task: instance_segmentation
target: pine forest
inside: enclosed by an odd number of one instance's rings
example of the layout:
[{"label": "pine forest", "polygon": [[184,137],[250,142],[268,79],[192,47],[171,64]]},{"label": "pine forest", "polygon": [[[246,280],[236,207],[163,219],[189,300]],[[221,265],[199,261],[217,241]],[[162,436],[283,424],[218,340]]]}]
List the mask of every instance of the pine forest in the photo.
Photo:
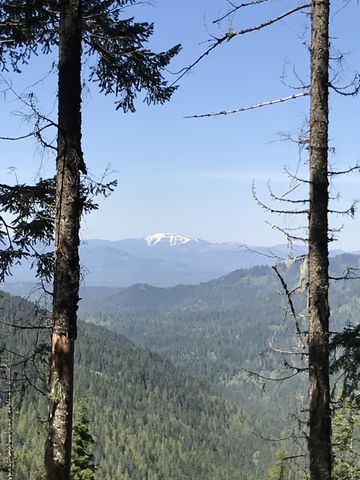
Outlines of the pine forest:
[{"label": "pine forest", "polygon": [[360,480],[360,259],[358,215],[360,44],[356,29],[360,5],[352,0],[256,0],[142,1],[131,0],[0,0],[0,480]]}]

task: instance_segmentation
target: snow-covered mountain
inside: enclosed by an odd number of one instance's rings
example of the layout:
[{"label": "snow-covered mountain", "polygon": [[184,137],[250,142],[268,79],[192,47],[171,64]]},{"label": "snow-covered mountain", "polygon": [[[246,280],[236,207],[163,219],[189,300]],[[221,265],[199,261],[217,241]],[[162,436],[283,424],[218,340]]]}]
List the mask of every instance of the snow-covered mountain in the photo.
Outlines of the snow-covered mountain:
[{"label": "snow-covered mountain", "polygon": [[170,246],[181,245],[188,244],[186,243],[193,242],[197,243],[200,241],[196,238],[188,238],[183,236],[170,233],[156,233],[145,237],[145,241],[148,246],[152,246],[156,245],[160,243],[165,244]]},{"label": "snow-covered mountain", "polygon": [[278,246],[271,249],[260,247],[248,247],[242,244],[233,242],[215,243],[200,239],[172,233],[154,233],[143,238],[127,239],[117,241],[99,240],[87,240],[81,247],[81,262],[87,268],[86,284],[91,285],[125,286],[135,283],[148,283],[159,286],[172,286],[180,283],[189,284],[199,283],[213,279],[239,268],[248,268],[258,265],[267,265],[275,263],[275,259],[271,257],[272,253],[279,257],[286,256],[286,246]]},{"label": "snow-covered mountain", "polygon": [[[85,285],[92,286],[124,287],[136,283],[147,283],[157,286],[172,286],[178,284],[195,284],[217,278],[239,268],[250,268],[257,265],[272,265],[280,258],[286,258],[288,253],[286,245],[279,245],[271,247],[251,247],[235,242],[214,243],[196,238],[192,238],[171,233],[156,233],[143,238],[127,239],[117,241],[101,240],[88,240],[80,245],[81,264],[85,273]],[[26,263],[14,268],[14,275],[10,281],[30,281],[34,279],[33,273]],[[293,254],[305,253],[303,247],[298,247]]]}]

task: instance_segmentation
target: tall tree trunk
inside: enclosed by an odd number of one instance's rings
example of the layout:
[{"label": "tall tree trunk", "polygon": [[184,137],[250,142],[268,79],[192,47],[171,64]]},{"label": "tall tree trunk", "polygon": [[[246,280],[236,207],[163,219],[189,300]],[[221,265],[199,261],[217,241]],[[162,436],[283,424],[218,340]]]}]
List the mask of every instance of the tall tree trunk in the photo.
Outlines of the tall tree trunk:
[{"label": "tall tree trunk", "polygon": [[6,368],[7,378],[7,385],[8,389],[7,396],[7,409],[8,421],[7,442],[8,464],[8,471],[7,480],[13,480],[14,476],[14,456],[13,433],[13,386],[12,377],[11,360],[10,356],[8,367]]},{"label": "tall tree trunk", "polygon": [[311,78],[310,145],[310,199],[309,232],[309,333],[308,341],[309,351],[309,395],[310,407],[309,418],[310,428],[308,445],[310,460],[310,480],[331,480],[331,422],[329,376],[329,322],[330,312],[328,302],[328,145],[328,92],[329,48],[329,14],[330,4],[329,0],[312,0]]},{"label": "tall tree trunk", "polygon": [[82,208],[80,194],[80,171],[85,172],[81,148],[81,72],[82,4],[81,0],[61,0],[60,5],[60,28],[58,102],[58,131],[56,175],[55,266],[54,276],[52,348],[50,374],[50,384],[49,427],[46,452],[46,470],[48,480],[70,480],[73,398],[74,344],[76,337],[76,324],[79,293],[79,282],[80,274],[78,248],[79,242],[80,217]]}]

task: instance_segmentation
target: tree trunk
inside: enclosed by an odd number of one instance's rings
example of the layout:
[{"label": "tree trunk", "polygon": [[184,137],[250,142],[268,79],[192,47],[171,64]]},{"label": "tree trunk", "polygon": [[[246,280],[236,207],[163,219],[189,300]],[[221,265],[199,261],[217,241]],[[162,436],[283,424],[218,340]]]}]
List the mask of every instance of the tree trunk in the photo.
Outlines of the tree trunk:
[{"label": "tree trunk", "polygon": [[329,376],[329,322],[330,312],[328,302],[328,145],[328,91],[329,47],[329,14],[330,4],[329,0],[312,0],[311,78],[310,144],[310,199],[309,232],[309,333],[308,341],[309,351],[309,400],[310,404],[309,420],[310,428],[308,445],[310,460],[310,480],[330,480],[332,459],[331,450],[331,422]]},{"label": "tree trunk", "polygon": [[12,396],[13,392],[12,371],[11,366],[11,358],[9,358],[9,363],[6,369],[7,379],[7,385],[8,389],[7,396],[7,409],[8,421],[7,442],[8,464],[8,469],[7,480],[13,480],[14,476],[14,456],[13,433],[13,400]]},{"label": "tree trunk", "polygon": [[81,74],[82,4],[81,0],[61,0],[60,5],[60,26],[58,104],[58,131],[56,173],[55,266],[54,276],[52,350],[51,357],[49,393],[49,427],[45,461],[48,480],[70,480],[73,397],[74,345],[76,337],[76,324],[79,293],[79,283],[80,273],[78,249],[79,243],[80,218],[82,208],[80,194],[80,171],[85,172],[81,148]]}]

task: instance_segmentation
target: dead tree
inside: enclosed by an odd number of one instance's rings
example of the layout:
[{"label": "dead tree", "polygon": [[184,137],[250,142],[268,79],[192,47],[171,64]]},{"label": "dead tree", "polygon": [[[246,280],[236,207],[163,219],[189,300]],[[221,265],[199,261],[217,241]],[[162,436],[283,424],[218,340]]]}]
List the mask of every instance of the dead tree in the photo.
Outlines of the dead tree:
[{"label": "dead tree", "polygon": [[[308,244],[308,329],[307,334],[309,382],[309,423],[308,448],[310,463],[310,480],[330,480],[332,465],[330,392],[329,381],[329,328],[330,312],[328,299],[329,279],[328,255],[329,231],[328,221],[329,213],[337,213],[329,209],[328,124],[328,95],[330,86],[338,93],[344,94],[343,89],[335,87],[329,80],[329,22],[330,4],[329,0],[313,0],[309,3],[300,5],[264,22],[239,31],[233,28],[220,37],[213,37],[209,48],[179,75],[179,79],[183,76],[216,48],[220,45],[242,35],[265,28],[299,11],[310,8],[311,18],[311,40],[310,51],[311,77],[309,86],[302,84],[302,91],[282,98],[225,111],[193,115],[186,118],[197,118],[231,114],[275,104],[310,95],[310,119],[309,140],[305,143],[309,153],[309,180],[295,179],[309,185],[309,197],[305,200],[288,201],[292,204],[306,204],[306,209],[271,209],[258,202],[270,212],[278,214],[295,214],[308,216],[307,239],[296,237],[279,228],[292,240],[305,240]],[[244,8],[261,4],[266,0],[255,0],[237,5],[233,3],[229,13],[220,17],[216,23]],[[352,82],[353,91],[347,94],[357,94],[360,86]],[[274,199],[285,201],[284,197]]]}]

